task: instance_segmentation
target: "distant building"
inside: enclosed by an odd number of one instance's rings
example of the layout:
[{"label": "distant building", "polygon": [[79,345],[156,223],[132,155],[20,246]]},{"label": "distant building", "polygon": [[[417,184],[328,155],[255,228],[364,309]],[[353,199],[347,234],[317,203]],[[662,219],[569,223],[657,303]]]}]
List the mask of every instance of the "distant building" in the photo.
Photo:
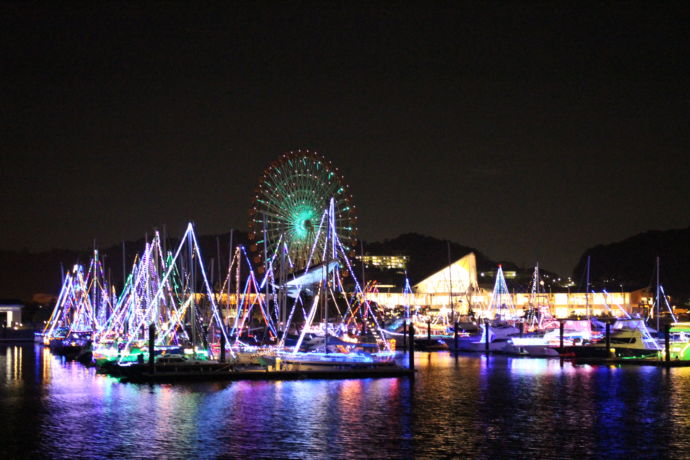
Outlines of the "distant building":
[{"label": "distant building", "polygon": [[414,292],[421,294],[449,295],[464,294],[477,289],[478,285],[477,278],[476,257],[474,253],[469,253],[448,266],[440,270],[418,283],[414,287]]},{"label": "distant building", "polygon": [[[506,279],[515,279],[517,276],[517,271],[513,270],[503,270],[503,274]],[[497,271],[484,271],[486,272],[481,272],[479,276],[483,278],[486,277],[488,278],[495,279]]]},{"label": "distant building", "polygon": [[16,326],[20,326],[22,323],[22,310],[23,306],[20,302],[12,301],[0,301],[0,327],[4,326],[10,328]]},{"label": "distant building", "polygon": [[469,253],[448,266],[440,270],[413,286],[413,292],[409,293],[398,292],[376,293],[367,296],[367,298],[380,304],[390,307],[401,305],[425,305],[434,308],[448,307],[452,303],[459,308],[462,303],[467,303],[468,297],[473,297],[479,293],[477,278],[476,257],[474,253]]},{"label": "distant building", "polygon": [[371,255],[367,254],[362,256],[357,256],[356,258],[363,262],[366,268],[372,267],[383,270],[406,270],[409,260],[409,256],[405,255]]},{"label": "distant building", "polygon": [[[462,315],[466,313],[471,305],[474,310],[490,304],[493,286],[489,284],[479,285],[475,253],[470,253],[414,285],[412,293],[394,292],[381,292],[369,294],[368,299],[390,308],[403,305],[418,306],[427,306],[434,310],[448,309],[452,305],[454,310]],[[513,305],[521,312],[537,305],[529,305],[535,303],[550,305],[553,313],[556,317],[567,317],[573,315],[603,315],[609,313],[615,316],[623,315],[624,311],[629,314],[642,314],[648,310],[646,304],[650,301],[643,291],[631,292],[589,292],[570,292],[540,293],[538,300],[529,292],[512,292]],[[495,272],[483,272],[478,276],[487,279],[495,276]],[[512,277],[505,271],[506,278],[515,278],[514,271]]]}]

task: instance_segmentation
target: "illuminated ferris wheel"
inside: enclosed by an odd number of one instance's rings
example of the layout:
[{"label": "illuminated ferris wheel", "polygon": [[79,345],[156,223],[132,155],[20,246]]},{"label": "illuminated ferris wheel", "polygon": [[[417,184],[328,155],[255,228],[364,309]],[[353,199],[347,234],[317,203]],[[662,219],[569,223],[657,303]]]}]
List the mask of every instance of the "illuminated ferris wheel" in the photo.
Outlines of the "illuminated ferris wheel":
[{"label": "illuminated ferris wheel", "polygon": [[269,258],[276,254],[277,246],[286,247],[290,262],[295,270],[304,269],[311,255],[311,266],[322,262],[322,249],[326,239],[328,222],[322,222],[324,211],[328,208],[331,197],[335,202],[335,231],[346,252],[356,245],[357,218],[349,189],[338,169],[322,155],[315,152],[299,150],[285,153],[265,169],[256,189],[249,213],[249,237],[255,263],[261,263],[265,256]]}]

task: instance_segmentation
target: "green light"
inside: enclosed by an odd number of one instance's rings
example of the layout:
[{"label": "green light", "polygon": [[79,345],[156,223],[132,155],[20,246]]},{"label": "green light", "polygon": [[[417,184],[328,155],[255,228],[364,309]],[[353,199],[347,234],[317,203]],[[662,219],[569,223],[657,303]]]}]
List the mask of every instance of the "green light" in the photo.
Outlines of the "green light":
[{"label": "green light", "polygon": [[290,214],[290,224],[293,236],[295,239],[302,240],[306,239],[313,232],[315,213],[312,207],[305,205],[300,205]]}]

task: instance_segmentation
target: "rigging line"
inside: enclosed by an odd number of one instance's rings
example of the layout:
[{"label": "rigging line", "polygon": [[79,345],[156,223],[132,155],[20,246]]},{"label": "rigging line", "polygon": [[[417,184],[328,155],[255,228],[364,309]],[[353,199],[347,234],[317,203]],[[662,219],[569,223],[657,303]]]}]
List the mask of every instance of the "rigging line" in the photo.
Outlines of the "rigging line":
[{"label": "rigging line", "polygon": [[[217,326],[221,331],[227,343],[228,341],[228,336],[221,318],[215,301],[212,295],[212,290],[210,287],[203,263],[200,263],[202,259],[197,239],[194,231],[192,227],[191,234],[193,241],[193,248],[198,258],[203,280],[207,296],[211,299],[212,315],[217,322]],[[231,356],[234,357],[234,353],[231,349],[230,352]],[[211,355],[211,351],[209,346],[209,355]],[[212,326],[211,322],[209,322],[209,326]]]},{"label": "rigging line", "polygon": [[[186,240],[189,232],[191,231],[192,227],[191,223],[187,225],[187,229],[181,240],[174,257],[172,262],[176,261],[182,249],[185,245]],[[173,269],[168,269],[165,274],[163,278],[163,283],[167,280],[171,273]],[[132,341],[132,337],[126,342],[125,348],[128,348]],[[143,326],[143,321],[139,321],[136,330],[137,330]],[[160,288],[159,290],[154,298],[155,300],[160,294]],[[192,261],[189,262],[192,263]]]}]

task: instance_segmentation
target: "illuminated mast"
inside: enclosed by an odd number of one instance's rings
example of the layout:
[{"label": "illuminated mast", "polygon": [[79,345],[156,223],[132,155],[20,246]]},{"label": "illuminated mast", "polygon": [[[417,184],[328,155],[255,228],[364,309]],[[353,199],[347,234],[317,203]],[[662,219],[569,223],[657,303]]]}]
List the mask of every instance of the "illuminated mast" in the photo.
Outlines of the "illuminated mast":
[{"label": "illuminated mast", "polygon": [[660,260],[658,256],[656,258],[656,324],[657,336],[659,335],[660,327],[660,274],[659,272]]},{"label": "illuminated mast", "polygon": [[452,279],[452,270],[450,246],[450,241],[447,241],[448,266],[449,277],[448,275],[449,282],[449,299],[451,310],[451,324],[454,324],[455,318],[455,309],[453,300]]},{"label": "illuminated mast", "polygon": [[586,275],[586,315],[589,320],[590,317],[590,306],[589,302],[590,280],[590,255],[587,256]]}]

